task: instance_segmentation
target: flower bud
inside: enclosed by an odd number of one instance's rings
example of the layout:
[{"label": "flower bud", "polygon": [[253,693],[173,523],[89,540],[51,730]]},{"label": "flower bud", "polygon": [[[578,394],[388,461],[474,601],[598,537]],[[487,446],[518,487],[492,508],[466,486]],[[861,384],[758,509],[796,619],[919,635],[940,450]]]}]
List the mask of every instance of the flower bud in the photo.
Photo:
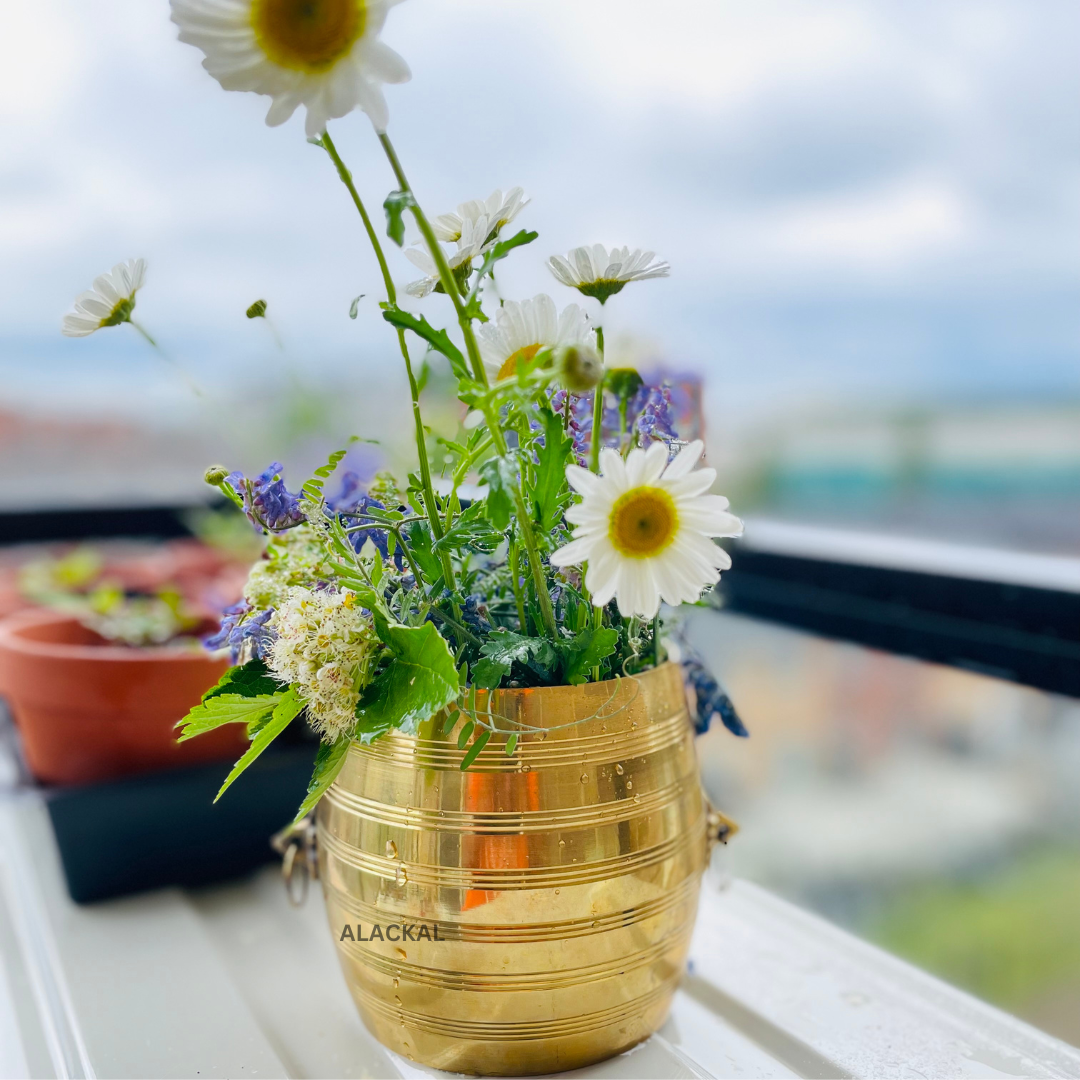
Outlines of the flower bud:
[{"label": "flower bud", "polygon": [[204,474],[204,479],[207,484],[216,487],[220,487],[224,482],[229,474],[229,470],[225,467],[220,465],[213,465],[206,470]]},{"label": "flower bud", "polygon": [[603,362],[597,352],[586,345],[563,346],[555,350],[554,357],[555,379],[571,393],[581,394],[590,390],[603,381],[604,371]]},{"label": "flower bud", "polygon": [[261,317],[265,317],[268,306],[266,300],[260,299],[251,304],[246,310],[246,315],[248,319],[252,319]]}]

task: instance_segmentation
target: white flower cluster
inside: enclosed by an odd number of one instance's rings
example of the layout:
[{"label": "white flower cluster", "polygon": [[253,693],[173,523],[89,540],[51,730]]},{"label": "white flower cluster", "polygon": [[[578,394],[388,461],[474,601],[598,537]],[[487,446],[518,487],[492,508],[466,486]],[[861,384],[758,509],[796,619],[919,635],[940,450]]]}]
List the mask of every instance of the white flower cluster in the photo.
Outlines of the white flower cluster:
[{"label": "white flower cluster", "polygon": [[316,731],[331,741],[351,731],[355,722],[355,709],[361,690],[369,683],[379,647],[379,641],[369,618],[364,615],[355,594],[347,590],[313,590],[303,587],[292,587],[268,624],[277,634],[268,661],[269,668],[279,680],[296,685],[307,706],[309,722]]},{"label": "white flower cluster", "polygon": [[321,537],[315,529],[305,523],[271,537],[264,557],[255,563],[250,572],[244,591],[244,597],[256,611],[279,607],[289,590],[293,587],[331,578],[334,572]]}]

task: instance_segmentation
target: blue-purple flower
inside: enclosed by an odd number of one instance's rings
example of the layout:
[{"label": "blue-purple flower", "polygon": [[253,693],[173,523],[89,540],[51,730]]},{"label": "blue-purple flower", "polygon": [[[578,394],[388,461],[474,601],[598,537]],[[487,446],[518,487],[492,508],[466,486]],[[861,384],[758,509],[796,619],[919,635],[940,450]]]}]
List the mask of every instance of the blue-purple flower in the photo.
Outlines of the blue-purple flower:
[{"label": "blue-purple flower", "polygon": [[696,704],[694,720],[695,733],[701,734],[707,731],[714,715],[719,715],[724,726],[736,736],[747,737],[749,733],[738,715],[732,702],[716,680],[708,671],[700,660],[692,656],[682,660],[684,679],[694,692]]},{"label": "blue-purple flower", "polygon": [[[386,509],[383,503],[361,492],[362,480],[356,472],[348,471],[342,475],[339,493],[327,499],[327,508],[341,518],[345,527],[355,529],[349,536],[352,547],[359,553],[369,538],[385,560],[389,558],[388,532],[385,528],[372,527],[375,521],[367,512],[373,509],[382,511]],[[395,554],[395,560],[400,570],[402,556],[399,549]]]},{"label": "blue-purple flower", "polygon": [[244,512],[256,527],[271,532],[280,532],[296,526],[305,520],[301,506],[302,494],[294,494],[286,489],[283,478],[283,465],[274,461],[266,470],[253,480],[249,480],[239,471],[229,474],[223,481],[231,486],[243,503]]},{"label": "blue-purple flower", "polygon": [[272,630],[266,625],[273,613],[273,608],[256,612],[248,601],[241,601],[223,611],[219,632],[203,639],[203,645],[209,650],[230,649],[232,664],[238,664],[246,642],[250,641],[254,655],[261,659],[266,658],[276,636]]}]

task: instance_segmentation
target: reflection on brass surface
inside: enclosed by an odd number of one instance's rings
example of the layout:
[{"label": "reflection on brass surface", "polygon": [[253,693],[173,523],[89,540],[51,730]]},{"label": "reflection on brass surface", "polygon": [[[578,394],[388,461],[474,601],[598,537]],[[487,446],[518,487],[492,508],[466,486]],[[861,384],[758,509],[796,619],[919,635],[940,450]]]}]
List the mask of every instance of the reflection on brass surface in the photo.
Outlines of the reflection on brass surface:
[{"label": "reflection on brass surface", "polygon": [[[504,754],[505,735],[495,734],[468,771],[461,772],[456,728],[443,738],[438,716],[414,738],[390,732],[368,747],[353,743],[345,766],[318,808],[319,875],[345,978],[367,1026],[389,1049],[442,1070],[521,1076],[580,1067],[626,1050],[653,1032],[663,1021],[684,966],[706,854],[706,818],[680,669],[670,663],[641,676],[585,686],[495,691],[489,699],[497,727],[521,732],[514,755]],[[406,927],[391,940],[368,940],[373,925]]]}]

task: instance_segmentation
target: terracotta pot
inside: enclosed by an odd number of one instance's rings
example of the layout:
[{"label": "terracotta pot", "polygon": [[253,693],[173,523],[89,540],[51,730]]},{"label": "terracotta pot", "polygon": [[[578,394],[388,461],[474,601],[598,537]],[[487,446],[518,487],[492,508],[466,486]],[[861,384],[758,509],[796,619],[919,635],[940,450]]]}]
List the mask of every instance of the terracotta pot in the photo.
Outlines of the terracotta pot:
[{"label": "terracotta pot", "polygon": [[178,746],[173,726],[222,675],[228,664],[199,650],[179,647],[134,648],[110,644],[69,616],[34,609],[0,620],[0,693],[8,702],[20,732],[27,763],[35,778],[48,783],[75,784],[239,756],[248,745],[242,725],[231,725]]}]

